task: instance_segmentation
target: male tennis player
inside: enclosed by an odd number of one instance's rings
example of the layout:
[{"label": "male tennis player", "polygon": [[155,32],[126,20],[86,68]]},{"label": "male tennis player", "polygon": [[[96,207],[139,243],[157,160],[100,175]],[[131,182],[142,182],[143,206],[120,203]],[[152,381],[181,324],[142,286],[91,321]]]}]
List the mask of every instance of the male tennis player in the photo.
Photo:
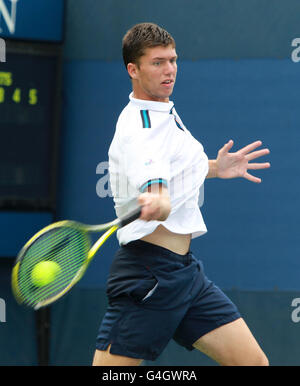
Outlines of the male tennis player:
[{"label": "male tennis player", "polygon": [[197,348],[222,365],[268,365],[267,359],[236,307],[220,289],[205,276],[202,262],[190,252],[191,239],[200,236],[207,230],[198,205],[199,189],[207,177],[230,178],[242,177],[259,184],[260,179],[248,173],[248,169],[261,169],[270,167],[270,163],[248,163],[252,160],[269,153],[269,149],[255,150],[262,144],[259,140],[233,153],[228,153],[233,145],[232,139],[220,149],[216,160],[208,160],[202,146],[191,134],[182,122],[169,98],[173,91],[177,71],[175,41],[168,32],[153,23],[142,23],[131,28],[123,38],[123,57],[133,88],[128,105],[123,110],[118,120],[115,134],[109,150],[109,169],[117,216],[127,212],[131,199],[139,194],[139,203],[143,206],[141,217],[117,232],[120,247],[113,260],[107,285],[109,305],[99,330],[93,364],[105,366],[121,366],[138,365],[144,360],[155,360],[172,339],[189,350]]}]

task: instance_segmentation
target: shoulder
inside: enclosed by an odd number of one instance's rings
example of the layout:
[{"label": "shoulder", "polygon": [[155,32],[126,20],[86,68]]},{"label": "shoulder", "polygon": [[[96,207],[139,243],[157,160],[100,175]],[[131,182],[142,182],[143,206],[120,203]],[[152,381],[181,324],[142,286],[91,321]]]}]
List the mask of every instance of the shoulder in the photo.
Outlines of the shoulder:
[{"label": "shoulder", "polygon": [[136,134],[143,126],[142,127],[142,122],[141,111],[137,108],[128,103],[128,104],[122,111],[118,118],[116,126],[116,130],[120,136],[124,135],[126,136]]},{"label": "shoulder", "polygon": [[148,139],[154,136],[159,136],[163,135],[168,128],[169,124],[169,115],[164,113],[154,111],[147,109],[139,108],[136,106],[128,104],[123,110],[120,115],[117,121],[116,128],[116,134],[121,141],[123,137],[124,138],[130,138],[138,140]]}]

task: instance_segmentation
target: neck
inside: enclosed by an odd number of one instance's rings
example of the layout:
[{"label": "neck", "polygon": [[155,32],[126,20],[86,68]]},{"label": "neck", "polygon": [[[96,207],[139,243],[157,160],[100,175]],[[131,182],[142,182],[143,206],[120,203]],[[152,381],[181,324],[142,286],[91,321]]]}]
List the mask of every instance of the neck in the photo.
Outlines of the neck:
[{"label": "neck", "polygon": [[169,97],[160,97],[153,95],[149,94],[140,88],[135,86],[135,85],[133,81],[133,96],[135,99],[146,100],[156,102],[161,102],[168,103],[169,101]]}]

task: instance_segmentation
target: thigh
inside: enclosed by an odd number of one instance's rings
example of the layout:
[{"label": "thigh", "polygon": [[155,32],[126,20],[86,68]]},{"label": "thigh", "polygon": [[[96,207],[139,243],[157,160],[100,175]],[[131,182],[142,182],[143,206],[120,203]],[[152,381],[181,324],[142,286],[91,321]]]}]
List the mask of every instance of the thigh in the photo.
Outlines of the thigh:
[{"label": "thigh", "polygon": [[[132,300],[128,299],[109,305],[99,329],[96,341],[96,349],[104,353],[105,358],[110,357],[106,354],[120,355],[118,356],[147,360],[156,360],[161,353],[170,341],[185,310],[184,308],[169,310],[147,308],[151,306],[151,295],[144,301],[147,307]],[[110,350],[106,350],[110,345]],[[101,354],[96,355],[101,357]]]},{"label": "thigh", "polygon": [[142,359],[138,359],[124,356],[120,355],[111,354],[110,351],[110,346],[111,348],[110,344],[106,351],[95,350],[95,352],[93,360],[93,366],[138,366],[142,363]]},{"label": "thigh", "polygon": [[268,365],[268,360],[243,319],[240,318],[234,321],[217,328],[204,335],[193,344],[194,347],[207,355],[221,365],[234,366]]},{"label": "thigh", "polygon": [[173,337],[176,342],[190,350],[194,348],[193,344],[199,338],[220,327],[236,320],[240,318],[241,316],[235,304],[226,296],[224,292],[205,276],[203,266],[203,264],[200,264],[200,269],[193,287],[192,302],[189,306],[188,310],[178,327]]}]

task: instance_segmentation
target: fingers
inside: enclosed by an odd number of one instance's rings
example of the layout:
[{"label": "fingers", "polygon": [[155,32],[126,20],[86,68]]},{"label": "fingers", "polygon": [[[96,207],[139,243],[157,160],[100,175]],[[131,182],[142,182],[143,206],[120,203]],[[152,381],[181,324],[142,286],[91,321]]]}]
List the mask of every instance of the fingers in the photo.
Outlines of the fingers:
[{"label": "fingers", "polygon": [[270,153],[269,149],[264,149],[256,151],[255,151],[249,154],[245,155],[245,158],[248,160],[246,161],[250,161],[257,158],[261,157]]},{"label": "fingers", "polygon": [[231,148],[232,148],[234,143],[233,140],[229,140],[219,151],[219,154],[224,155],[222,154],[228,153]]},{"label": "fingers", "polygon": [[[264,156],[270,153],[269,149],[263,149],[255,151],[252,151],[255,149],[260,146],[261,146],[262,142],[260,141],[256,141],[251,144],[247,146],[240,150],[247,160],[248,161]],[[269,162],[264,162],[266,163],[248,163],[247,168],[248,169],[253,170],[257,170],[269,168],[271,166]],[[252,182],[257,183],[261,183],[261,178],[256,177],[247,172],[246,172],[244,176],[244,178],[245,178]],[[250,151],[250,154],[246,154],[249,153]]]},{"label": "fingers", "polygon": [[239,150],[240,153],[244,155],[245,155],[250,152],[251,152],[258,147],[262,145],[262,143],[259,139],[258,141],[256,141],[246,146]]},{"label": "fingers", "polygon": [[252,182],[257,183],[261,183],[261,179],[250,174],[246,172],[244,175],[244,178]]},{"label": "fingers", "polygon": [[260,141],[256,141],[252,143],[239,150],[239,153],[243,154],[247,160],[248,161],[264,156],[270,153],[270,150],[268,149],[267,148],[255,151],[254,150],[258,147],[262,145],[262,142]]},{"label": "fingers", "polygon": [[138,200],[139,205],[142,207],[140,219],[144,220],[148,220],[149,218],[149,208],[151,207],[152,201],[152,197],[150,193],[146,192],[139,195]]},{"label": "fingers", "polygon": [[143,207],[144,206],[150,205],[152,201],[151,196],[151,194],[147,192],[143,193],[141,193],[138,197],[138,201],[139,205]]},{"label": "fingers", "polygon": [[[254,151],[256,148],[262,145],[262,141],[258,140],[244,147],[238,151],[238,153],[244,155],[247,160],[249,161],[262,156],[266,155],[270,153],[270,150],[266,148],[256,151]],[[229,140],[220,150],[220,153],[224,154],[225,153],[229,152],[229,151],[232,147],[234,143],[233,140]]]},{"label": "fingers", "polygon": [[141,213],[140,219],[146,221],[155,220],[159,218],[161,213],[159,204],[158,199],[159,196],[160,195],[146,192],[141,194],[140,194],[138,198],[138,201],[142,208]]},{"label": "fingers", "polygon": [[[267,163],[249,163],[247,167],[247,169],[249,169],[256,170],[269,168],[271,166],[270,163],[266,162]],[[257,183],[261,183],[261,178],[256,177],[247,172],[244,174],[244,178],[245,178],[252,182]]]},{"label": "fingers", "polygon": [[158,220],[161,214],[160,209],[159,207],[154,208],[149,205],[142,207],[142,209],[140,219],[142,220],[149,221],[154,220]]},{"label": "fingers", "polygon": [[266,162],[268,163],[249,163],[247,167],[249,169],[256,170],[261,169],[265,169],[270,167],[271,166],[270,163]]}]

